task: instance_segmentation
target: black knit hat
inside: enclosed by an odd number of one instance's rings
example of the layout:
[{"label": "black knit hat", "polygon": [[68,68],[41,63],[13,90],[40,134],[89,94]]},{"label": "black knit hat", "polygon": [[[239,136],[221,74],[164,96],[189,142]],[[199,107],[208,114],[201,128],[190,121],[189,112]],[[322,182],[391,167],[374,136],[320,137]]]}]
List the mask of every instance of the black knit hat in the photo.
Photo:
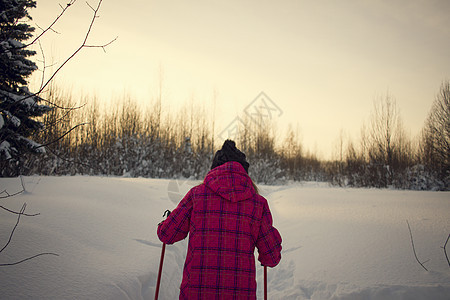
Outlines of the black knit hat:
[{"label": "black knit hat", "polygon": [[246,155],[236,148],[235,142],[231,140],[226,140],[223,145],[221,150],[218,150],[215,155],[212,164],[211,169],[215,168],[227,162],[234,161],[240,163],[248,174],[249,163],[246,160]]}]

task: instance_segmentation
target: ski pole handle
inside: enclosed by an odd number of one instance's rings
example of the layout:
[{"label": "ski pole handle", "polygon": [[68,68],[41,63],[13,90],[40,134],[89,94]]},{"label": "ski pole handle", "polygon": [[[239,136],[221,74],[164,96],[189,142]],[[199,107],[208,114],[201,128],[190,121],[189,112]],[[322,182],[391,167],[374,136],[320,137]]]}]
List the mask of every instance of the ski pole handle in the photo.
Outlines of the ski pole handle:
[{"label": "ski pole handle", "polygon": [[154,299],[157,300],[159,296],[159,292],[161,279],[163,264],[165,252],[166,245],[164,242],[162,246],[160,262],[158,275]]},{"label": "ski pole handle", "polygon": [[267,300],[267,266],[264,266],[264,300]]}]

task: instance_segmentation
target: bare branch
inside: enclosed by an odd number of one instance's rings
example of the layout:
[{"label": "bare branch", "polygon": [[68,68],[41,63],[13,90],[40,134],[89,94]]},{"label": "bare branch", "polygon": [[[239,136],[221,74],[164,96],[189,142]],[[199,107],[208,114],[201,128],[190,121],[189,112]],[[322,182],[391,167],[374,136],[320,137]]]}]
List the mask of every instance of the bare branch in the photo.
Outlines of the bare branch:
[{"label": "bare branch", "polygon": [[47,255],[59,256],[59,255],[55,253],[48,252],[46,253],[41,253],[24,259],[13,263],[0,264],[0,267],[9,266],[11,266],[19,264],[24,262],[35,258],[40,256]]},{"label": "bare branch", "polygon": [[0,253],[4,251],[10,243],[14,234],[15,231],[20,221],[20,218],[21,216],[24,212],[26,208],[26,203],[24,203],[21,209],[19,214],[15,225],[11,232],[8,240],[4,247],[0,250]]},{"label": "bare branch", "polygon": [[[43,29],[42,33],[37,36],[32,42],[28,44],[23,46],[22,48],[25,48],[31,45],[32,45],[41,38],[44,34],[50,30],[56,32],[52,27],[53,27],[64,14],[68,8],[72,6],[78,0],[70,0],[69,3],[68,2],[64,8],[60,3],[59,7],[60,6],[62,10],[61,12],[49,26],[45,29]],[[42,29],[39,27],[38,27],[38,28]]]},{"label": "bare branch", "polygon": [[[3,199],[15,196],[16,195],[20,194],[26,191],[22,176],[19,176],[21,181],[22,188],[23,189],[15,193],[11,194],[10,195],[6,189],[1,192],[0,193],[1,194],[6,194],[6,196],[0,196],[0,199]],[[0,208],[2,208],[6,210],[9,210],[5,208],[1,206],[0,206]]]},{"label": "bare branch", "polygon": [[96,12],[96,9],[95,9],[90,5],[88,1],[86,1],[86,3],[88,6],[89,7],[95,12]]},{"label": "bare branch", "polygon": [[49,145],[55,143],[63,138],[72,131],[81,126],[87,125],[89,123],[82,123],[73,127],[65,133],[54,140],[45,144],[43,144],[33,148],[33,149],[37,149],[48,146]]},{"label": "bare branch", "polygon": [[64,107],[56,104],[49,100],[42,98],[40,98],[40,100],[46,103],[47,103],[55,108],[56,108],[64,110],[69,110],[71,111],[77,109],[83,108],[86,104],[83,104],[79,106],[69,107]]},{"label": "bare branch", "polygon": [[426,270],[427,272],[428,270],[424,265],[424,263],[428,262],[430,260],[428,260],[424,262],[420,262],[418,258],[416,253],[414,244],[413,237],[409,222],[407,221],[409,220],[406,220],[408,227],[410,235],[412,246],[412,247],[416,261],[422,266],[422,268]]},{"label": "bare branch", "polygon": [[6,194],[6,196],[0,196],[0,199],[3,199],[15,196],[16,195],[20,194],[24,191],[22,189],[21,191],[11,194],[8,193],[7,190],[3,190],[0,194]]},{"label": "bare branch", "polygon": [[97,14],[99,10],[102,3],[102,0],[100,0],[97,7],[94,11],[94,13],[84,39],[83,43],[63,62],[47,81],[40,89],[36,94],[36,95],[40,94],[43,90],[53,79],[66,64],[83,49],[86,45],[87,40],[89,37],[93,26],[97,17]]},{"label": "bare branch", "polygon": [[[0,251],[0,253],[4,251],[10,244],[13,238],[15,231],[19,225],[20,219],[22,215],[27,216],[36,216],[40,214],[25,214],[25,212],[27,204],[25,203],[24,203],[19,213],[1,206],[0,207],[1,208],[11,213],[19,215],[18,216],[16,222],[11,232],[7,242],[6,243]],[[43,255],[50,255],[59,256],[58,254],[54,253],[46,252],[48,253],[41,253],[21,260],[16,262],[10,263],[0,264],[0,267],[16,265]],[[25,191],[25,189],[22,177],[20,177],[21,179],[22,186],[23,190],[18,193]],[[7,193],[6,189],[5,191],[1,192],[3,193],[4,192]],[[12,196],[14,195],[9,195]]]},{"label": "bare branch", "polygon": [[[87,47],[87,41],[91,33],[95,21],[98,17],[98,13],[101,6],[103,0],[99,0],[97,7],[94,9],[88,2],[88,6],[93,9],[93,15],[89,26],[82,43],[66,60],[62,63],[50,77],[40,88],[37,92],[29,95],[17,101],[23,101],[32,97],[34,97],[40,94],[56,76],[66,64],[74,58],[82,49]],[[97,46],[97,48],[102,48],[105,52],[105,47],[109,45],[117,39],[117,37],[108,43],[103,45]],[[73,4],[76,0],[71,0],[69,4]],[[89,46],[91,48],[95,46]]]},{"label": "bare branch", "polygon": [[46,30],[48,31],[49,30],[57,34],[59,34],[61,33],[52,28],[45,29],[41,28],[38,24],[35,24],[36,27],[43,31]]},{"label": "bare branch", "polygon": [[450,262],[446,249],[448,243],[450,239],[450,234],[449,234],[445,243],[443,247],[441,247],[443,250],[447,261],[450,268]]},{"label": "bare branch", "polygon": [[4,210],[13,214],[18,214],[18,215],[20,214],[24,216],[37,216],[41,214],[39,213],[33,214],[29,214],[17,212],[9,209],[3,206],[0,206],[0,208]]},{"label": "bare branch", "polygon": [[118,37],[117,35],[114,39],[107,43],[103,45],[85,45],[86,48],[102,48],[102,49],[106,54],[106,47],[113,43],[114,42],[118,39]]},{"label": "bare branch", "polygon": [[58,123],[66,118],[68,114],[75,110],[80,109],[84,107],[85,107],[86,103],[82,105],[81,106],[68,108],[65,108],[63,109],[68,111],[66,113],[58,119],[50,123],[45,124],[45,125],[47,128],[56,124],[58,124]]},{"label": "bare branch", "polygon": [[40,86],[40,90],[44,84],[45,80],[45,72],[47,67],[46,64],[45,54],[43,50],[42,45],[40,40],[38,40],[38,43],[42,57],[43,60],[42,61],[43,64],[42,75]]}]

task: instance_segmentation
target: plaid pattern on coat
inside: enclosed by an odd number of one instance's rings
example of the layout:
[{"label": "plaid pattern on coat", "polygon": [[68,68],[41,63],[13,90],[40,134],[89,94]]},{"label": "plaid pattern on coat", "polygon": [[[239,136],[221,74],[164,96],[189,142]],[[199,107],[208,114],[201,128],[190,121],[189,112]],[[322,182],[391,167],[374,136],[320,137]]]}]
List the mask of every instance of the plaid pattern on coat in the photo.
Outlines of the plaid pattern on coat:
[{"label": "plaid pattern on coat", "polygon": [[251,180],[241,165],[236,162],[228,162],[210,171],[202,184],[191,189],[165,221],[160,224],[157,231],[159,239],[167,244],[171,244],[183,239],[189,234],[189,240],[187,253],[180,290],[180,299],[256,299],[255,259],[254,254],[255,246],[258,250],[258,259],[262,265],[273,267],[277,265],[281,258],[281,237],[278,231],[272,225],[272,219],[267,200],[255,192]]}]

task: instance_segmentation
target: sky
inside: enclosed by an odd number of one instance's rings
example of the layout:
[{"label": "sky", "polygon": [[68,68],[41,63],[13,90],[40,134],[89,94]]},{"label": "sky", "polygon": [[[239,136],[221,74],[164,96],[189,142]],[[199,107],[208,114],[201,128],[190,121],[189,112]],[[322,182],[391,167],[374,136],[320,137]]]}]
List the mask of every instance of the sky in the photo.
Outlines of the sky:
[{"label": "sky", "polygon": [[[128,95],[142,103],[148,103],[157,97],[161,82],[163,107],[173,111],[190,101],[215,109],[217,133],[224,132],[242,112],[262,99],[257,97],[262,95],[272,109],[271,117],[277,128],[277,136],[283,138],[289,124],[298,131],[303,146],[321,157],[332,158],[340,132],[356,141],[362,126],[370,117],[374,102],[389,96],[395,100],[406,129],[413,137],[419,133],[443,81],[450,79],[450,0],[313,1],[238,1],[194,0],[190,1],[118,0],[103,0],[99,14],[88,41],[92,45],[102,45],[118,37],[116,41],[105,49],[106,53],[99,48],[85,48],[57,74],[56,82],[77,92],[94,95],[108,105],[122,95]],[[92,10],[84,1],[77,0],[54,27],[56,32],[48,32],[41,41],[47,62],[62,63],[81,43],[91,20]],[[67,1],[37,0],[37,8],[30,11],[34,23],[43,28],[49,25],[59,13]],[[97,6],[97,0],[87,0],[93,6]]]}]

